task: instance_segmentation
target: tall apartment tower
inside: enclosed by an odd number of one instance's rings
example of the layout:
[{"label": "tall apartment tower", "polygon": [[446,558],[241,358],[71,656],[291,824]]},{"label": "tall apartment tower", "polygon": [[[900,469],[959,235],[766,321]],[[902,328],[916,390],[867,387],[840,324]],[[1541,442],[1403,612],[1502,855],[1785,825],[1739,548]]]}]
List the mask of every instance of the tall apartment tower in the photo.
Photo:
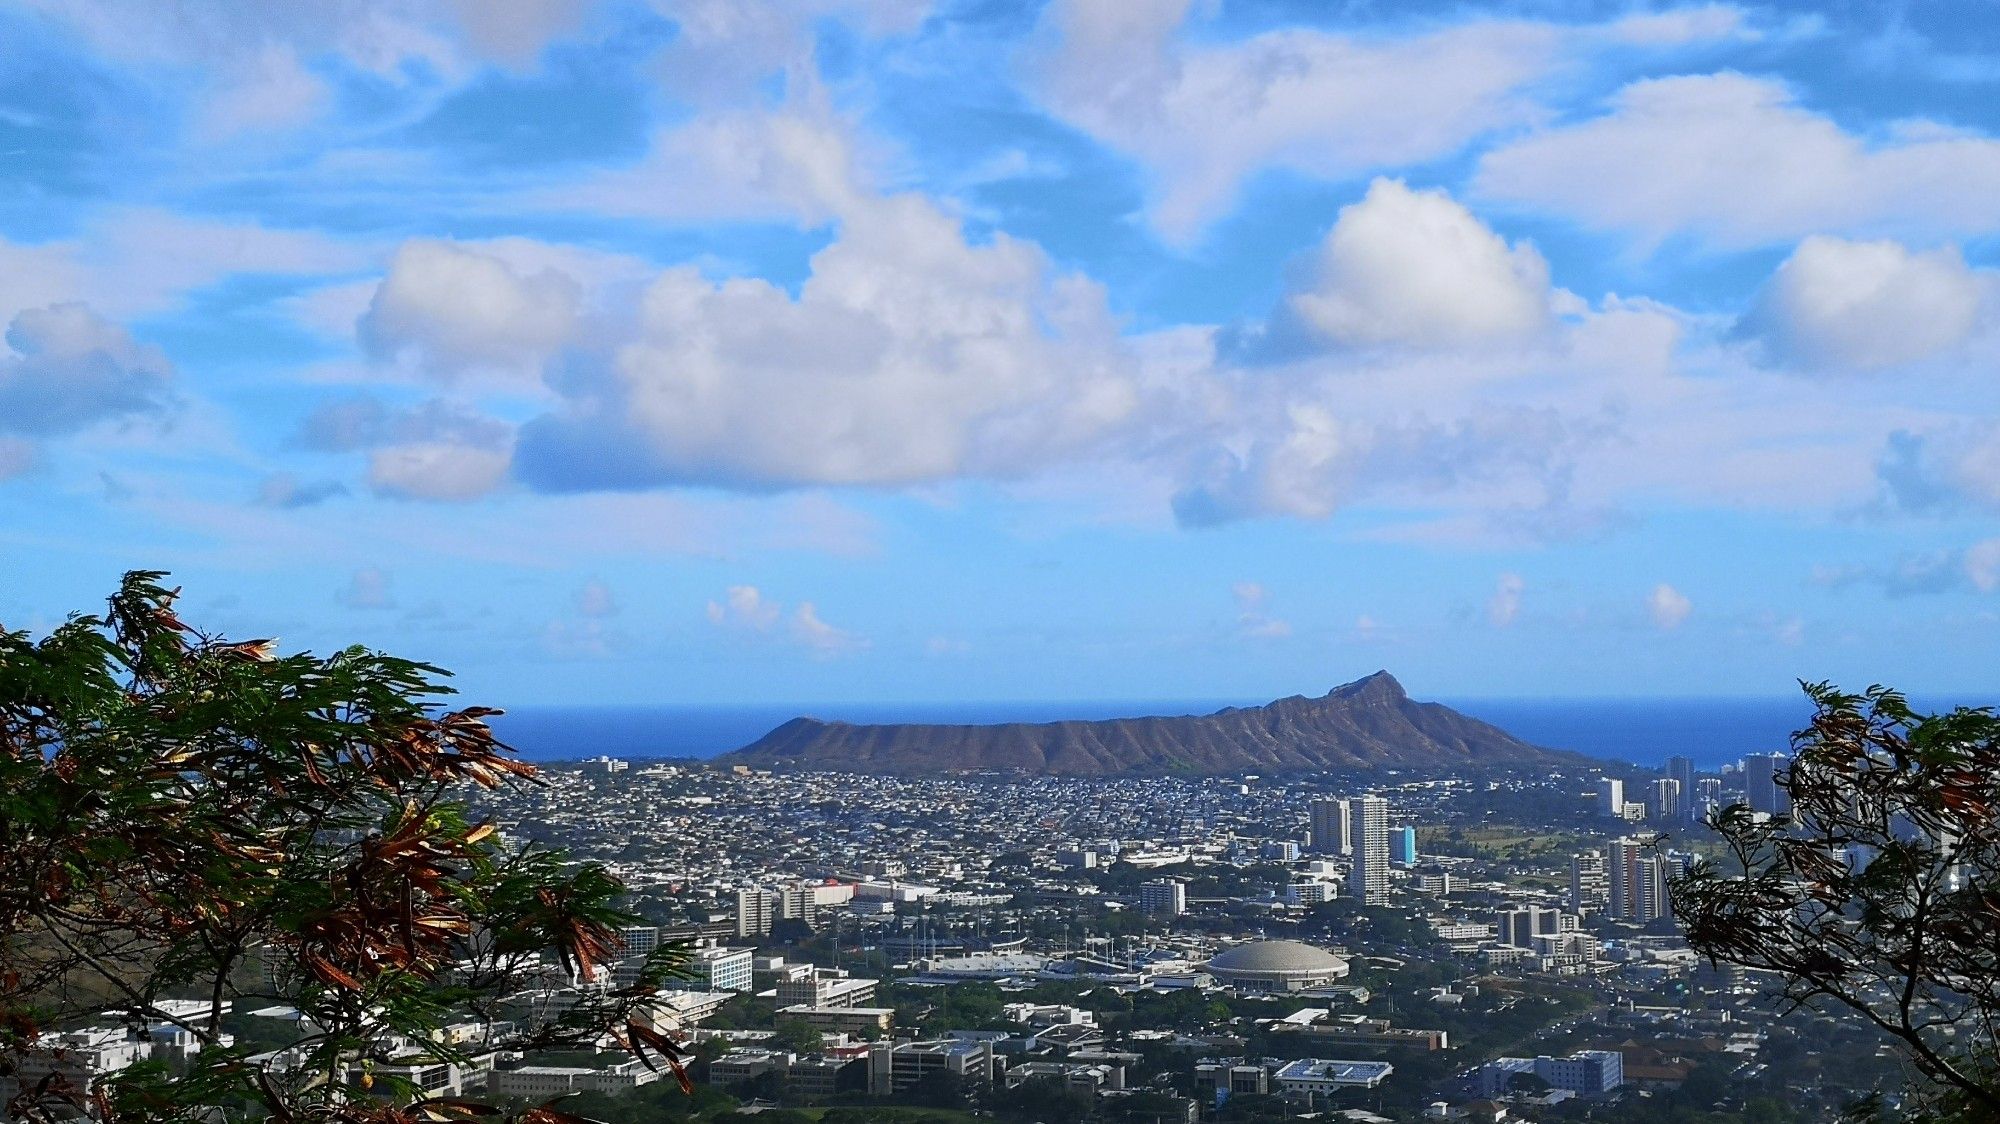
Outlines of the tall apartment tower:
[{"label": "tall apartment tower", "polygon": [[1618,817],[1623,815],[1625,800],[1623,781],[1615,778],[1600,778],[1597,782],[1596,807],[1601,814]]},{"label": "tall apartment tower", "polygon": [[1381,797],[1370,795],[1350,800],[1351,843],[1353,871],[1349,886],[1350,895],[1365,904],[1383,904],[1388,900],[1390,850],[1387,802]]},{"label": "tall apartment tower", "polygon": [[1679,781],[1669,777],[1655,779],[1652,783],[1652,800],[1651,809],[1656,818],[1663,821],[1673,819],[1681,811],[1683,790]]},{"label": "tall apartment tower", "polygon": [[1140,889],[1140,904],[1142,912],[1150,915],[1169,916],[1179,916],[1186,913],[1186,883],[1176,879],[1162,879],[1143,883]]},{"label": "tall apartment tower", "polygon": [[1756,754],[1744,758],[1743,764],[1748,802],[1752,811],[1787,816],[1791,810],[1790,793],[1777,782],[1790,765],[1789,758],[1782,754]]},{"label": "tall apartment tower", "polygon": [[1631,920],[1635,911],[1632,888],[1636,863],[1644,851],[1638,840],[1627,837],[1614,840],[1609,844],[1607,870],[1609,915],[1614,918]]},{"label": "tall apartment tower", "polygon": [[766,889],[751,887],[737,890],[737,917],[736,932],[738,936],[768,936],[779,914],[780,904],[779,895]]},{"label": "tall apartment tower", "polygon": [[1317,798],[1309,803],[1310,828],[1309,843],[1312,850],[1321,854],[1351,854],[1350,811],[1350,800],[1334,798]]},{"label": "tall apartment tower", "polygon": [[789,884],[780,891],[779,918],[802,921],[809,929],[817,929],[818,910],[814,884],[807,882]]},{"label": "tall apartment tower", "polygon": [[1665,771],[1667,777],[1678,782],[1681,798],[1684,803],[1692,801],[1696,791],[1695,787],[1696,769],[1693,759],[1683,755],[1675,755],[1667,760]]},{"label": "tall apartment tower", "polygon": [[1669,915],[1668,879],[1675,872],[1670,860],[1664,856],[1652,855],[1637,860],[1633,866],[1631,896],[1633,912],[1631,919],[1643,923]]},{"label": "tall apartment tower", "polygon": [[1644,923],[1669,915],[1668,880],[1681,870],[1673,858],[1652,852],[1647,841],[1626,836],[1609,844],[1609,881],[1610,915],[1614,918]]},{"label": "tall apartment tower", "polygon": [[1391,862],[1403,866],[1414,866],[1417,860],[1416,829],[1411,825],[1403,825],[1392,829],[1390,835]]},{"label": "tall apartment tower", "polygon": [[1569,902],[1570,909],[1578,914],[1603,911],[1609,903],[1609,883],[1604,851],[1588,850],[1571,855],[1571,868]]}]

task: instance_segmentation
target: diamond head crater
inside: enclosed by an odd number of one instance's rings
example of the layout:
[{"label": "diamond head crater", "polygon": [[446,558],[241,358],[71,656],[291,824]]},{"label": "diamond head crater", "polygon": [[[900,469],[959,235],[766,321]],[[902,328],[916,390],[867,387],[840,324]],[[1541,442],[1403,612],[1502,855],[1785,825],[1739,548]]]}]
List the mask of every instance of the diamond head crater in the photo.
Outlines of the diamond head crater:
[{"label": "diamond head crater", "polygon": [[1255,707],[1231,707],[1203,715],[996,724],[852,723],[801,717],[784,723],[753,743],[718,758],[721,764],[789,771],[827,771],[901,775],[958,771],[1006,771],[1073,776],[1274,773],[1578,762],[1579,756],[1537,746],[1443,705],[1413,700],[1389,672],[1380,671],[1315,697],[1293,696]]}]

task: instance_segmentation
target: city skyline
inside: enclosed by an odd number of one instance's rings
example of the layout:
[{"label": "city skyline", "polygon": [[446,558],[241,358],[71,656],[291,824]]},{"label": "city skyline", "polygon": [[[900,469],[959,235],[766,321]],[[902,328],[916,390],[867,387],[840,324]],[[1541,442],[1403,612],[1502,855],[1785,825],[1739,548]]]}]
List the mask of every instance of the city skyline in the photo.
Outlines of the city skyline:
[{"label": "city skyline", "polygon": [[1545,4],[1328,8],[1302,3],[546,3],[344,6],[278,19],[250,6],[0,5],[13,71],[0,85],[0,268],[1,626],[45,631],[134,567],[170,569],[199,619],[317,651],[357,642],[450,667],[473,700],[500,704],[1279,698],[1391,669],[1421,697],[1789,695],[1800,678],[1977,697],[2000,650],[2000,472],[1999,320],[2000,114],[1989,95],[2000,17],[1969,7]]}]

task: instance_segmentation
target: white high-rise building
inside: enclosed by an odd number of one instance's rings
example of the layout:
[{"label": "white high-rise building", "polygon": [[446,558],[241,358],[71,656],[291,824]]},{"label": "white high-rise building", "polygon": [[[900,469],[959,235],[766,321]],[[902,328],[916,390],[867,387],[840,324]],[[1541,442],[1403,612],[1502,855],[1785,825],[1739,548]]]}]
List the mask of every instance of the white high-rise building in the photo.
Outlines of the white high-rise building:
[{"label": "white high-rise building", "polygon": [[1621,818],[1625,813],[1625,799],[1623,781],[1615,778],[1600,778],[1597,782],[1597,808],[1603,814]]},{"label": "white high-rise building", "polygon": [[1651,784],[1652,798],[1650,810],[1655,818],[1661,820],[1670,820],[1678,814],[1682,800],[1682,789],[1679,781],[1672,778],[1657,778]]},{"label": "white high-rise building", "polygon": [[1499,911],[1495,919],[1496,939],[1498,943],[1521,948],[1533,948],[1535,936],[1555,936],[1562,931],[1561,920],[1563,915],[1557,910],[1530,906],[1516,909]]},{"label": "white high-rise building", "polygon": [[1609,891],[1605,855],[1602,851],[1590,850],[1572,854],[1569,900],[1569,908],[1578,914],[1603,910],[1609,902]]},{"label": "white high-rise building", "polygon": [[1632,919],[1635,909],[1632,890],[1636,863],[1643,854],[1643,844],[1638,840],[1628,837],[1612,841],[1608,847],[1607,880],[1609,915],[1621,919]]},{"label": "white high-rise building", "polygon": [[705,991],[747,991],[752,989],[752,972],[753,950],[746,948],[733,948],[711,946],[696,949],[685,970],[692,978],[691,985]]},{"label": "white high-rise building", "polygon": [[1313,799],[1309,805],[1310,823],[1309,844],[1316,853],[1349,855],[1352,851],[1350,824],[1350,800],[1335,798]]},{"label": "white high-rise building", "polygon": [[1140,905],[1143,912],[1150,915],[1179,916],[1186,912],[1186,883],[1176,879],[1161,879],[1142,884],[1140,891]]},{"label": "white high-rise building", "polygon": [[1350,895],[1366,904],[1381,904],[1387,902],[1390,876],[1390,852],[1387,802],[1381,797],[1370,795],[1350,800],[1350,816],[1353,871],[1349,884]]},{"label": "white high-rise building", "polygon": [[769,936],[779,913],[779,895],[763,888],[751,887],[737,890],[737,917],[736,932],[738,936]]},{"label": "white high-rise building", "polygon": [[1639,859],[1634,865],[1632,879],[1633,920],[1644,923],[1666,916],[1671,912],[1668,891],[1668,880],[1676,872],[1667,856],[1651,855]]},{"label": "white high-rise building", "polygon": [[815,883],[801,882],[785,886],[780,893],[779,918],[802,921],[808,928],[817,928],[818,908]]},{"label": "white high-rise building", "polygon": [[1609,914],[1614,918],[1644,923],[1669,915],[1668,880],[1682,870],[1675,858],[1655,853],[1650,841],[1626,836],[1609,844]]}]

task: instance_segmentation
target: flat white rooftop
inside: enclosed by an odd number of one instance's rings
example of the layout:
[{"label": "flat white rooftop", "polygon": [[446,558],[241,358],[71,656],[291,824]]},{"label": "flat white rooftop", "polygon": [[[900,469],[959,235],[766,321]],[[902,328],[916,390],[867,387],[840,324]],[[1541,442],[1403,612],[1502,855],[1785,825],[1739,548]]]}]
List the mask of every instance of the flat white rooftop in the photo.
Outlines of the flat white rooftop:
[{"label": "flat white rooftop", "polygon": [[1352,1060],[1299,1059],[1288,1063],[1279,1069],[1275,1075],[1278,1082],[1322,1083],[1371,1088],[1376,1086],[1393,1071],[1393,1064],[1385,1062]]}]

